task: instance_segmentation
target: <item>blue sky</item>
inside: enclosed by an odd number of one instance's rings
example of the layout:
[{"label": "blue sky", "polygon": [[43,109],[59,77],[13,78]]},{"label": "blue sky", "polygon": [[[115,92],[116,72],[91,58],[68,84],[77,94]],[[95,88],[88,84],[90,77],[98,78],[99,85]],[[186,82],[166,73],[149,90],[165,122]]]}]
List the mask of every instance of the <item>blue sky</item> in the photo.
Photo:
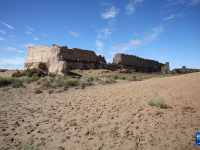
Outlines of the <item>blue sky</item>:
[{"label": "blue sky", "polygon": [[38,46],[45,45],[50,46],[54,44],[61,46],[65,45],[69,48],[80,48],[95,51],[96,54],[105,56],[107,62],[112,62],[113,58],[116,53],[122,53],[139,56],[143,58],[156,60],[162,63],[170,62],[170,69],[179,68],[184,65],[188,68],[200,68],[200,0],[112,0],[60,0],[36,0],[32,1],[28,0],[0,0],[0,68],[15,69],[22,69],[26,56],[27,47],[32,46]]}]

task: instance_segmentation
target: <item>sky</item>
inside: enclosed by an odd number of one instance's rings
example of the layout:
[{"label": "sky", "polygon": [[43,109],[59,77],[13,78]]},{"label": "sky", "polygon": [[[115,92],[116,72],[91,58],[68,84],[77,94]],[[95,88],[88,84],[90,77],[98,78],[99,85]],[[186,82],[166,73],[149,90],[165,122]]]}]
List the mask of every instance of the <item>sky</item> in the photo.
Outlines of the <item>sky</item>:
[{"label": "sky", "polygon": [[72,0],[0,0],[0,69],[23,69],[23,65],[26,59],[27,48],[33,46],[40,46],[45,45],[50,46],[54,44],[61,46],[65,45],[69,48],[77,48],[94,51],[98,55],[104,56],[107,62],[112,62],[115,54],[120,53],[138,56],[147,59],[156,60],[162,63],[169,62],[170,70],[184,66],[188,68],[196,68],[200,69],[200,0]]}]

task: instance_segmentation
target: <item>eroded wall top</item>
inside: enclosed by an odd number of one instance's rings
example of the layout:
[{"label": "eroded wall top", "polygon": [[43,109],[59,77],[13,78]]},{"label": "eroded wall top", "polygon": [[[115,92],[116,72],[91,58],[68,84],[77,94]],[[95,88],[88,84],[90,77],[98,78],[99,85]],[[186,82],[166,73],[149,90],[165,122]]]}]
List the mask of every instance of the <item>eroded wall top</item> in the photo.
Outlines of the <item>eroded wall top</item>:
[{"label": "eroded wall top", "polygon": [[50,47],[46,46],[37,46],[35,47],[28,47],[26,59],[26,62],[46,62],[48,60],[50,51]]},{"label": "eroded wall top", "polygon": [[113,63],[118,64],[128,65],[133,66],[148,67],[155,67],[160,68],[165,64],[160,63],[157,61],[146,59],[141,58],[133,55],[117,54],[116,54],[113,60]]}]

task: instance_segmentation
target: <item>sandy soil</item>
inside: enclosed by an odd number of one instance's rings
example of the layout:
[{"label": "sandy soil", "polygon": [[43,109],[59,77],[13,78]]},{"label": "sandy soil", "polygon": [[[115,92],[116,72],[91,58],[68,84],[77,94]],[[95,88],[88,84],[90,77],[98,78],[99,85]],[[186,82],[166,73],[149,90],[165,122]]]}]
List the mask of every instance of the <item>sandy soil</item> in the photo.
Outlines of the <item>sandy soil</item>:
[{"label": "sandy soil", "polygon": [[[0,149],[5,149],[6,143],[16,147],[29,141],[34,140],[34,145],[39,150],[49,149],[50,150],[76,150],[83,149],[94,150],[105,149],[126,150],[130,149],[157,150],[161,149],[164,150],[172,149],[183,150],[195,150],[200,148],[195,145],[195,136],[196,132],[200,132],[200,73],[193,73],[191,74],[160,78],[154,78],[143,81],[129,81],[118,82],[115,84],[94,86],[83,89],[76,89],[72,88],[67,91],[48,94],[46,92],[39,94],[34,94],[33,90],[35,86],[33,82],[25,87],[27,88],[11,89],[0,88]],[[158,107],[149,106],[144,99],[152,99],[159,96],[164,97],[164,103],[170,107],[166,109],[162,109]]]}]

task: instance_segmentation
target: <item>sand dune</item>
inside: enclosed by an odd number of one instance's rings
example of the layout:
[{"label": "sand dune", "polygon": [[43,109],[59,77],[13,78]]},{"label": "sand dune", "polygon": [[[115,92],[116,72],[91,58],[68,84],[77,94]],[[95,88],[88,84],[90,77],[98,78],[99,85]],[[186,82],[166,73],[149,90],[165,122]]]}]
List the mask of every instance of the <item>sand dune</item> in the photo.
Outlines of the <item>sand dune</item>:
[{"label": "sand dune", "polygon": [[[86,150],[113,149],[117,150],[138,149],[151,150],[160,149],[164,150],[172,149],[183,150],[181,149],[190,150],[200,149],[195,143],[195,136],[196,132],[200,132],[200,73],[193,73],[191,74],[160,78],[154,78],[143,81],[120,81],[115,84],[107,85],[92,86],[85,89],[76,89],[72,88],[67,91],[49,94],[46,92],[39,94],[33,94],[35,83],[31,83],[24,88],[15,89],[11,89],[0,88],[0,149],[5,149],[7,143],[15,147],[34,139],[35,148],[41,149],[58,150],[77,150],[82,149]],[[164,109],[157,107],[149,106],[145,99],[149,100],[159,96],[164,97],[164,103],[170,108]]]}]

